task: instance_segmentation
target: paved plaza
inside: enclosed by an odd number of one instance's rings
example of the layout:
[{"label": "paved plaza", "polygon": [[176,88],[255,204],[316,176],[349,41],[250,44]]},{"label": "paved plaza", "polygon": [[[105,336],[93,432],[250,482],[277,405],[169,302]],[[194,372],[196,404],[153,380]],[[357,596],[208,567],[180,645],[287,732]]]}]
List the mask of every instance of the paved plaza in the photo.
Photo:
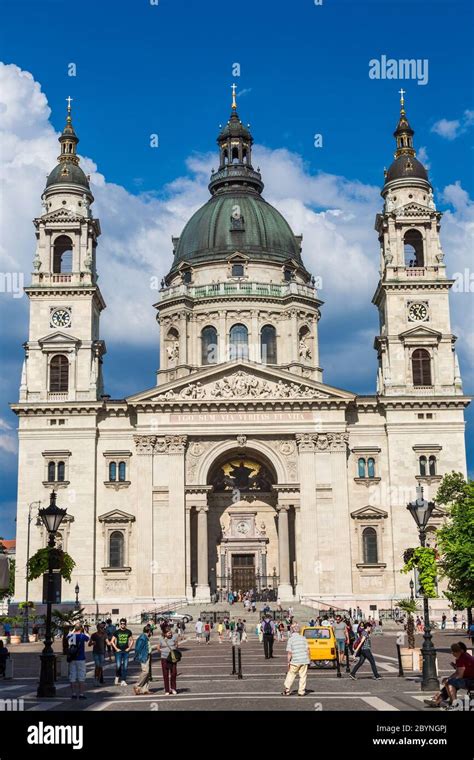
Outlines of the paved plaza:
[{"label": "paved plaza", "polygon": [[[309,669],[306,698],[297,697],[295,681],[293,694],[287,698],[281,695],[286,668],[286,642],[275,642],[273,660],[265,660],[262,647],[253,631],[249,632],[249,640],[241,644],[242,680],[232,674],[232,645],[227,639],[220,645],[214,629],[210,645],[196,642],[193,622],[188,627],[182,645],[183,658],[178,667],[178,696],[165,696],[159,660],[155,653],[150,695],[136,697],[132,689],[139,676],[139,666],[131,658],[127,687],[114,686],[115,666],[106,661],[104,686],[97,688],[93,686],[94,664],[89,650],[87,654],[87,699],[82,701],[72,700],[66,676],[58,677],[56,698],[38,700],[36,694],[41,644],[10,646],[14,663],[14,679],[0,683],[0,698],[5,699],[23,699],[22,709],[29,711],[128,711],[134,710],[189,711],[241,710],[246,711],[315,711],[414,711],[439,712],[426,709],[422,701],[428,695],[420,691],[419,675],[413,674],[399,678],[395,641],[397,633],[393,630],[373,638],[373,649],[382,680],[374,682],[369,666],[365,664],[353,682],[342,666],[342,678],[337,678],[334,669]],[[435,632],[434,640],[438,653],[440,678],[451,672],[449,646],[459,639],[470,645],[464,631]],[[421,646],[422,636],[416,635],[417,647]],[[55,650],[61,652],[60,641],[55,641]],[[135,635],[141,629],[133,626]]]}]

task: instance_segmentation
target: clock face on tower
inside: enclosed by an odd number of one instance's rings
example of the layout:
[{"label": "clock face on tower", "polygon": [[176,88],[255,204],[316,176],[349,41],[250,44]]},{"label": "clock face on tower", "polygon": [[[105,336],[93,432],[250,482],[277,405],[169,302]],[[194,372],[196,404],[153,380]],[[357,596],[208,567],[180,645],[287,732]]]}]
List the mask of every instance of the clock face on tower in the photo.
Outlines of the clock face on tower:
[{"label": "clock face on tower", "polygon": [[66,327],[70,326],[71,320],[71,315],[69,310],[62,308],[54,310],[51,315],[51,326],[56,327]]},{"label": "clock face on tower", "polygon": [[412,302],[408,307],[408,317],[409,321],[426,321],[428,318],[428,310],[427,303],[423,302]]},{"label": "clock face on tower", "polygon": [[239,534],[246,535],[249,531],[249,526],[247,522],[242,521],[237,524],[237,530]]}]

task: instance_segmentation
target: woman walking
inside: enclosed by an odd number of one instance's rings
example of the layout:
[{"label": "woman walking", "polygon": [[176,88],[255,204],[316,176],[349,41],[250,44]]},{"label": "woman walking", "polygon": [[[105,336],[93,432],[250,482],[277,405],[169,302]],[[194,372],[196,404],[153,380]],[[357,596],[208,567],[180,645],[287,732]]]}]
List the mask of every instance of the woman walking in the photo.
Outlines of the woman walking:
[{"label": "woman walking", "polygon": [[177,663],[181,658],[181,654],[178,650],[178,645],[179,637],[174,635],[169,628],[162,636],[158,638],[157,649],[161,656],[161,664],[165,691],[164,696],[177,695],[177,687],[176,683],[177,677]]},{"label": "woman walking", "polygon": [[354,646],[354,653],[357,658],[358,656],[358,661],[350,673],[350,679],[357,680],[355,675],[366,659],[370,664],[372,669],[374,679],[378,681],[381,677],[378,672],[371,648],[371,644],[370,635],[372,630],[372,626],[369,622],[365,623],[362,631]]}]

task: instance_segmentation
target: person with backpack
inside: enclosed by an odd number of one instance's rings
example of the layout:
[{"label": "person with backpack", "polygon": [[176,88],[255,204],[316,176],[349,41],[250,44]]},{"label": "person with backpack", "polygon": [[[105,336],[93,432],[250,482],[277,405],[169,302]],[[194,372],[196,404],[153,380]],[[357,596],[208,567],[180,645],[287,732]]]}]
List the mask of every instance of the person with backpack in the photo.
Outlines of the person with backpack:
[{"label": "person with backpack", "polygon": [[85,633],[81,623],[77,622],[74,626],[74,630],[68,636],[68,649],[67,658],[69,665],[69,680],[71,687],[71,699],[86,699],[85,693],[84,695],[86,675],[86,664],[85,645],[89,640],[89,636]]},{"label": "person with backpack", "polygon": [[366,622],[357,640],[354,645],[354,655],[358,657],[358,661],[351,671],[350,675],[350,679],[357,680],[355,675],[366,659],[371,666],[373,674],[373,678],[378,681],[382,677],[378,674],[376,663],[372,653],[370,636],[372,629],[371,623]]},{"label": "person with backpack", "polygon": [[146,625],[135,643],[135,655],[134,660],[140,662],[141,671],[142,675],[134,687],[134,693],[137,695],[149,693],[150,669],[150,662],[152,650],[151,635],[152,637],[152,629],[150,625]]},{"label": "person with backpack", "polygon": [[241,619],[239,618],[236,625],[236,634],[237,632],[239,643],[240,641],[241,643],[244,630],[244,625]]},{"label": "person with backpack", "polygon": [[275,631],[275,625],[268,613],[264,618],[262,626],[263,638],[264,651],[265,659],[269,659],[273,658],[273,650]]},{"label": "person with backpack", "polygon": [[204,635],[205,643],[210,645],[211,627],[209,621],[206,621],[204,625]]}]

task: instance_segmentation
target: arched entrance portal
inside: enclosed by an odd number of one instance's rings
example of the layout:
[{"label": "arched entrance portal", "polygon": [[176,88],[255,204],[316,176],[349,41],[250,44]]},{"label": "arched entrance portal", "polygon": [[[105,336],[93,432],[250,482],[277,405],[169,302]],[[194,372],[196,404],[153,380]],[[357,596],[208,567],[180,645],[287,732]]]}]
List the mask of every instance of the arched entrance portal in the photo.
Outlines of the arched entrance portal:
[{"label": "arched entrance portal", "polygon": [[[259,598],[270,600],[277,598],[282,569],[286,586],[295,585],[295,510],[291,508],[282,509],[278,502],[278,488],[276,471],[272,463],[260,452],[246,448],[228,451],[219,456],[209,469],[206,486],[202,488],[202,505],[197,505],[190,514],[191,536],[191,581],[196,597],[201,598],[206,591],[224,600],[229,591],[245,592],[252,589]],[[207,557],[203,556],[207,545]]]}]

